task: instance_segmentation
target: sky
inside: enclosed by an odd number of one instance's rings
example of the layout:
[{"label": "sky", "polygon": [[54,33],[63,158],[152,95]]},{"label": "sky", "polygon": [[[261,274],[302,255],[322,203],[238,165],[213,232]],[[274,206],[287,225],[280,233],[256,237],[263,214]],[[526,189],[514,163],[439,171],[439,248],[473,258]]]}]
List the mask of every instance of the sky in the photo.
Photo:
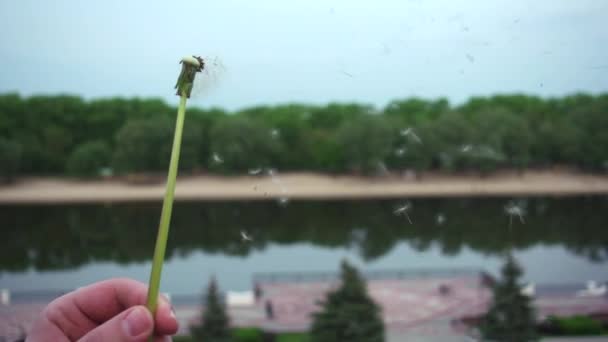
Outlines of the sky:
[{"label": "sky", "polygon": [[179,70],[179,60],[186,54],[200,54],[208,60],[208,73],[201,75],[192,103],[201,107],[220,107],[231,110],[258,105],[293,103],[324,104],[330,102],[354,102],[385,106],[389,101],[415,96],[427,98],[447,97],[452,103],[461,103],[471,97],[516,92],[547,97],[582,92],[596,94],[608,91],[608,3],[604,0],[373,0],[298,0],[146,1],[4,0],[0,2],[0,93],[17,92],[25,96],[37,94],[76,94],[88,99],[103,97],[160,97],[171,103],[178,102],[173,89]]}]

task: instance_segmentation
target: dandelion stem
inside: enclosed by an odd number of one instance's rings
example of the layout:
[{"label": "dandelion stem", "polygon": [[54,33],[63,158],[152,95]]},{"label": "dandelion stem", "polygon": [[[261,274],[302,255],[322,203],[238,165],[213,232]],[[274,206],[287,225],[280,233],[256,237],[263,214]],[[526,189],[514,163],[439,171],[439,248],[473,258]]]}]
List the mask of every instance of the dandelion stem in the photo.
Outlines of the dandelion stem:
[{"label": "dandelion stem", "polygon": [[[204,63],[202,58],[195,56],[186,56],[181,60],[182,68],[175,87],[180,98],[178,109],[175,129],[165,193],[156,243],[154,253],[146,306],[154,317],[157,308],[162,268],[164,260],[170,225],[175,189],[181,145],[186,106],[187,100],[190,96],[196,73],[202,71],[204,67]],[[152,336],[149,341],[154,341]]]},{"label": "dandelion stem", "polygon": [[166,189],[161,215],[159,228],[154,253],[151,275],[150,274],[149,288],[147,300],[147,307],[153,315],[156,311],[161,275],[170,225],[178,166],[181,144],[187,97],[186,92],[182,92],[178,109],[175,131],[167,180]]}]

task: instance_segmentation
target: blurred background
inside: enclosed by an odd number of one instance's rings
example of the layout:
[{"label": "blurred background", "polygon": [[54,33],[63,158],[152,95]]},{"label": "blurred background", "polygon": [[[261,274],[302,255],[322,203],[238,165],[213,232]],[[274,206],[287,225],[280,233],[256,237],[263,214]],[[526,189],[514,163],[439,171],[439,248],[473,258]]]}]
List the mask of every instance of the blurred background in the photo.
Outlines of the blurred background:
[{"label": "blurred background", "polygon": [[[506,255],[514,256],[523,270],[521,285],[534,286],[532,299],[541,320],[552,315],[608,317],[605,282],[608,278],[608,132],[608,3],[600,0],[566,1],[308,1],[180,1],[24,2],[0,2],[0,231],[0,287],[2,294],[0,337],[9,340],[26,331],[41,306],[61,293],[110,277],[128,277],[148,282],[178,99],[173,89],[184,54],[200,55],[206,60],[188,105],[175,208],[161,288],[179,304],[183,335],[200,319],[201,293],[213,275],[224,292],[251,291],[256,284],[295,286],[332,282],[342,260],[348,260],[367,276],[374,298],[380,298],[386,281],[401,281],[410,293],[425,293],[443,283],[476,276],[498,278]],[[484,313],[492,297],[474,284],[476,305],[464,309],[466,296],[453,303],[440,299],[425,312],[384,308],[388,340],[405,341],[408,335],[456,342],[470,332],[471,325],[455,328],[454,321]],[[235,325],[260,327],[273,331],[307,332],[311,308],[276,296],[276,311],[287,319],[270,322],[253,314],[264,309],[257,303],[247,310],[230,308]],[[429,303],[429,297],[411,295],[412,300]],[[422,290],[412,290],[411,282],[422,281]]]}]

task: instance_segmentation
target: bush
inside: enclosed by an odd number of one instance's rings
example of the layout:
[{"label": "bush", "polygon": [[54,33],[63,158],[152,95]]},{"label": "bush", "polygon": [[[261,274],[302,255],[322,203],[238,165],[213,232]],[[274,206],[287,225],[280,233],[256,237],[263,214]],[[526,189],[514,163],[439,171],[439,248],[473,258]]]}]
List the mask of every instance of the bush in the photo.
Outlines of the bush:
[{"label": "bush", "polygon": [[284,333],[277,336],[276,342],[309,342],[310,338],[309,334],[305,333]]},{"label": "bush", "polygon": [[69,174],[80,177],[88,177],[99,176],[102,168],[109,166],[111,157],[111,153],[110,149],[106,143],[102,141],[91,141],[83,144],[77,147],[71,154],[67,162],[67,170]]},{"label": "bush", "polygon": [[235,342],[262,342],[264,341],[262,329],[261,331],[259,328],[237,328],[233,330],[233,337]]},{"label": "bush", "polygon": [[9,182],[13,180],[20,168],[21,156],[22,150],[20,144],[14,141],[4,139],[0,138],[0,182]]},{"label": "bush", "polygon": [[599,321],[587,316],[574,316],[570,317],[549,317],[547,321],[540,325],[540,331],[545,334],[550,335],[577,336],[594,335],[601,335],[607,332],[602,323]]}]

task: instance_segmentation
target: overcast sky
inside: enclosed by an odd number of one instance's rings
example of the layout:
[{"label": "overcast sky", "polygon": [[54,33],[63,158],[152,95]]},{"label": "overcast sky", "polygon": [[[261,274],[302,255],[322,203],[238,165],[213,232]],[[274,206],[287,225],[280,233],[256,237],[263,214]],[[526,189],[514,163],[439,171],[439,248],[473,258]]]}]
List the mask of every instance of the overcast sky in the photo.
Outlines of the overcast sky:
[{"label": "overcast sky", "polygon": [[25,95],[68,93],[81,95],[87,98],[115,96],[162,97],[175,104],[173,87],[179,71],[178,61],[183,55],[191,53],[217,58],[223,66],[208,74],[204,92],[193,101],[200,106],[217,106],[234,109],[255,105],[291,102],[322,103],[333,101],[354,101],[382,106],[392,99],[419,96],[430,98],[447,97],[456,104],[474,95],[520,92],[545,96],[555,96],[581,91],[595,93],[608,92],[608,0],[409,0],[382,0],[364,1],[342,0],[149,1],[18,0],[0,2],[0,92],[15,91]]}]

